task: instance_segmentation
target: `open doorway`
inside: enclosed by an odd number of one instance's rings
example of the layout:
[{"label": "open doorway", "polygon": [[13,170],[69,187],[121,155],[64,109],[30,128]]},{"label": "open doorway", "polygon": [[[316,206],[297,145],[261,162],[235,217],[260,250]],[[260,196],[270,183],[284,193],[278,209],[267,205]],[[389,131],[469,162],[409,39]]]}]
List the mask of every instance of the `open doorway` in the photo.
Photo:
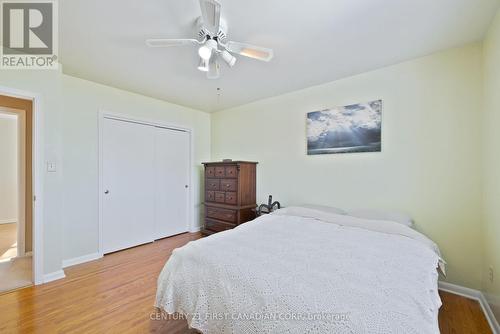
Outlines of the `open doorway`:
[{"label": "open doorway", "polygon": [[33,284],[32,263],[32,192],[32,101],[24,100],[10,97],[0,96],[0,293],[26,286]]}]

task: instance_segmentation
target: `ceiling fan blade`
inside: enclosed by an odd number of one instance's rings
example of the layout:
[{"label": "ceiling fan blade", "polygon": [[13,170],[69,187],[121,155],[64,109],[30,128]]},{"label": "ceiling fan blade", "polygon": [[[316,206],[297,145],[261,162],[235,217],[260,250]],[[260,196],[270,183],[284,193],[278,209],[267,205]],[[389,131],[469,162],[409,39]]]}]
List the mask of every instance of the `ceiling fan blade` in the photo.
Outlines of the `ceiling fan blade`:
[{"label": "ceiling fan blade", "polygon": [[229,41],[226,46],[228,51],[259,60],[268,62],[272,59],[274,55],[272,49],[256,46],[244,43]]},{"label": "ceiling fan blade", "polygon": [[209,70],[207,73],[207,78],[210,79],[218,79],[220,76],[220,65],[217,59],[218,58],[214,56],[210,59],[209,64]]},{"label": "ceiling fan blade", "polygon": [[221,7],[220,3],[215,0],[199,0],[202,16],[203,21],[203,25],[213,36],[217,35],[219,31],[221,12]]},{"label": "ceiling fan blade", "polygon": [[147,39],[146,41],[146,45],[150,47],[171,47],[180,46],[193,45],[197,45],[201,43],[198,40],[194,39]]}]

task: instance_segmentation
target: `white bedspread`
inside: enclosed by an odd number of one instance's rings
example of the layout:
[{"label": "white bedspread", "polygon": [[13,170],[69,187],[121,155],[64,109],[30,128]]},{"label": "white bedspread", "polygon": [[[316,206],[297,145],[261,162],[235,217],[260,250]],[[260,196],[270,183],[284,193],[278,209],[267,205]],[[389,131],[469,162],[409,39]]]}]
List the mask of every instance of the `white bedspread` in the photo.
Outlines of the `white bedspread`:
[{"label": "white bedspread", "polygon": [[373,221],[299,208],[291,208],[258,218],[235,229],[192,242],[174,251],[161,273],[158,282],[156,305],[168,313],[181,313],[187,315],[189,326],[206,333],[438,333],[438,311],[441,304],[437,290],[439,251],[432,241],[410,228],[393,222]]}]

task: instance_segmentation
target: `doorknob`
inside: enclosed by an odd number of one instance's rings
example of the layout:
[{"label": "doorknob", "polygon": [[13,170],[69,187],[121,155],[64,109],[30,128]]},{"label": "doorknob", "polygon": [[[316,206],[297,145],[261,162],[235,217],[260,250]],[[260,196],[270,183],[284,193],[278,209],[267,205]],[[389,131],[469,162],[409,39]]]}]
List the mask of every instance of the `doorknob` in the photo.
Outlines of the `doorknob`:
[{"label": "doorknob", "polygon": [[109,194],[109,190],[105,190],[104,193],[105,194]]},{"label": "doorknob", "polygon": [[188,188],[188,185],[185,185],[185,188]]}]

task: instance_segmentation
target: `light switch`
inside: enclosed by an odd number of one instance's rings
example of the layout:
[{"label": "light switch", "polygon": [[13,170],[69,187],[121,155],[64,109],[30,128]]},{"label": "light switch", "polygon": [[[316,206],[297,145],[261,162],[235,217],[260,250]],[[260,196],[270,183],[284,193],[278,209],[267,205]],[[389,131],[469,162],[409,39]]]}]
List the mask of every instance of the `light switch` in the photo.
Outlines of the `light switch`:
[{"label": "light switch", "polygon": [[57,171],[57,167],[55,162],[47,162],[47,172],[55,172]]}]

